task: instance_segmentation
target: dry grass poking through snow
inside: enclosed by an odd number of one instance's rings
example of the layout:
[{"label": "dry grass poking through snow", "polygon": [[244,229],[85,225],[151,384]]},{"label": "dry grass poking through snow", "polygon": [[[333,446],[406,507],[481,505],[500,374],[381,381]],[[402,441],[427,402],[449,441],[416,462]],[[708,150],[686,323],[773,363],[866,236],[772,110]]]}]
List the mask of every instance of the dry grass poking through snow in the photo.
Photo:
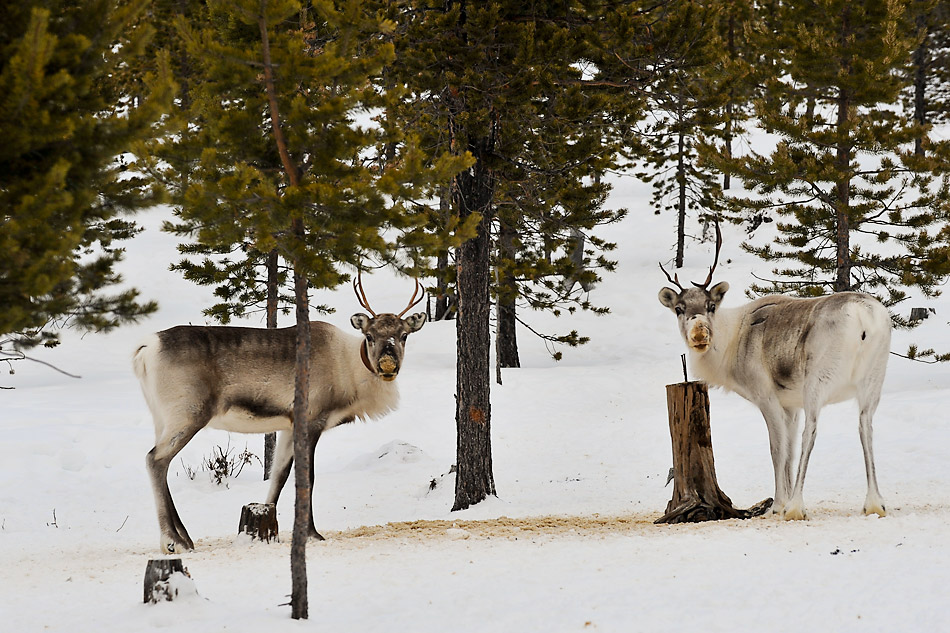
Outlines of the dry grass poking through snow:
[{"label": "dry grass poking through snow", "polygon": [[516,518],[502,517],[484,520],[423,520],[407,522],[395,522],[382,525],[366,526],[325,534],[330,540],[345,539],[436,538],[440,537],[459,538],[504,538],[513,539],[521,537],[571,535],[597,536],[642,530],[653,525],[654,517],[642,516],[551,516]]}]

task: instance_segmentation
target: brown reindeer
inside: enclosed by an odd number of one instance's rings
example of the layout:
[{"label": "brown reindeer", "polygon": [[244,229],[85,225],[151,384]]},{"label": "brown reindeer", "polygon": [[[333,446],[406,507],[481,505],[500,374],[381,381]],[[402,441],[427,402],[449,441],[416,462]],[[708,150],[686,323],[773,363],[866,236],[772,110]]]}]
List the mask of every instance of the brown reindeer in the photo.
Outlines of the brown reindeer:
[{"label": "brown reindeer", "polygon": [[[172,553],[195,548],[181,520],[168,489],[167,474],[170,462],[200,429],[207,427],[243,433],[279,432],[268,503],[276,503],[293,463],[293,413],[296,328],[268,329],[238,327],[179,326],[150,335],[135,351],[132,363],[155,423],[156,441],[146,460],[155,498],[163,552]],[[375,419],[394,409],[398,402],[396,379],[403,361],[407,336],[423,327],[427,317],[423,312],[402,317],[423,298],[418,281],[408,306],[398,314],[377,314],[370,308],[358,276],[353,285],[359,302],[370,314],[356,313],[351,318],[352,326],[363,333],[360,337],[351,336],[327,322],[311,322],[309,417],[303,422],[309,426],[312,482],[312,456],[320,434],[356,418]],[[314,525],[311,499],[310,532],[313,538],[321,538]]]}]

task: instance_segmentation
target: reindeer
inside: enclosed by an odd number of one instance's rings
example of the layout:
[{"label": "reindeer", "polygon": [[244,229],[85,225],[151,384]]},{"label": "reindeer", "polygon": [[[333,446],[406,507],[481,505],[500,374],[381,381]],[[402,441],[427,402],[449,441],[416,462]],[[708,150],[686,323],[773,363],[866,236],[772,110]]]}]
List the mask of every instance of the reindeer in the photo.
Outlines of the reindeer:
[{"label": "reindeer", "polygon": [[[296,335],[295,328],[269,329],[234,327],[179,326],[150,335],[134,352],[133,365],[154,420],[157,442],[145,458],[155,498],[163,552],[172,553],[195,548],[177,512],[166,481],[169,464],[198,431],[206,427],[244,433],[279,432],[267,503],[276,503],[293,463],[293,413]],[[423,327],[427,317],[423,312],[401,318],[423,298],[418,281],[408,306],[398,314],[377,314],[370,308],[358,275],[353,284],[359,303],[371,316],[359,312],[351,317],[351,325],[362,332],[362,337],[351,336],[329,323],[311,322],[309,418],[301,422],[309,426],[312,483],[312,455],[321,433],[356,418],[376,419],[395,408],[399,399],[395,380],[402,364],[407,336]],[[314,527],[311,486],[310,537],[323,540]]]},{"label": "reindeer", "polygon": [[[885,516],[885,509],[877,484],[872,448],[872,417],[878,405],[889,353],[891,322],[887,310],[872,296],[856,292],[842,292],[815,298],[793,298],[781,295],[764,296],[738,308],[719,309],[729,284],[721,281],[710,288],[723,240],[718,227],[714,262],[705,281],[686,289],[660,265],[668,280],[680,290],[664,287],[659,293],[659,301],[677,315],[680,332],[687,346],[691,369],[698,377],[708,383],[737,393],[760,408],[768,429],[775,484],[772,510],[787,520],[804,519],[803,489],[809,457],[813,448],[819,411],[826,405],[856,398],[859,410],[859,433],[864,455],[868,488],[863,513]],[[806,412],[797,475],[792,483],[794,436],[801,409]]]}]

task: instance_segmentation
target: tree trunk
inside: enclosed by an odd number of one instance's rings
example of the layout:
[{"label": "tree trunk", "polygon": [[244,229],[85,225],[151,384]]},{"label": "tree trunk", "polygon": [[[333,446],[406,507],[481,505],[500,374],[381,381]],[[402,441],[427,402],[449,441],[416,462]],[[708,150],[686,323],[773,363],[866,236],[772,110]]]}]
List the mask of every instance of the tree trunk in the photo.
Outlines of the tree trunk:
[{"label": "tree trunk", "polygon": [[[730,87],[728,98],[725,105],[724,146],[724,154],[730,163],[733,157],[733,139],[734,125],[733,121],[735,94],[735,89]],[[726,44],[730,60],[734,61],[738,57],[736,49],[735,38],[736,21],[735,12],[735,7],[731,2],[728,6],[730,13],[728,19],[727,36],[727,40]],[[731,176],[727,169],[723,174],[723,190],[729,190],[731,186]]]},{"label": "tree trunk", "polygon": [[851,149],[850,138],[839,136],[846,134],[845,127],[848,121],[848,110],[850,106],[850,101],[846,92],[842,88],[838,101],[838,114],[837,118],[839,135],[835,166],[838,180],[836,184],[835,214],[836,226],[836,271],[834,287],[835,292],[839,292],[851,290],[851,272],[852,262],[850,252],[850,169]]},{"label": "tree trunk", "polygon": [[[835,167],[837,181],[836,186],[835,212],[836,218],[836,272],[834,288],[836,292],[851,291],[850,221],[850,164],[852,149],[850,135],[847,128],[849,121],[849,112],[852,100],[850,92],[843,86],[838,91],[836,120],[837,140]],[[846,3],[842,20],[841,41],[846,41],[852,34],[850,19],[850,6]],[[843,62],[841,72],[846,76],[852,74],[852,62],[849,58]]]},{"label": "tree trunk", "polygon": [[[451,318],[451,309],[448,293],[448,267],[449,263],[448,251],[439,253],[437,260],[437,290],[434,319],[437,321]],[[451,211],[452,202],[450,190],[450,186],[444,186],[440,191],[440,215],[446,221]]]},{"label": "tree trunk", "polygon": [[682,268],[684,264],[685,238],[686,204],[686,194],[685,153],[685,132],[681,128],[678,133],[678,147],[677,170],[678,193],[677,210],[677,246],[675,262],[675,268]]},{"label": "tree trunk", "polygon": [[768,499],[747,510],[736,509],[727,495],[720,490],[716,477],[709,420],[709,406],[708,391],[705,383],[692,381],[666,386],[670,430],[672,441],[674,484],[673,494],[664,514],[656,523],[698,522],[734,518],[747,518],[763,514],[771,507],[772,499]]},{"label": "tree trunk", "polygon": [[[271,329],[277,329],[278,297],[279,290],[278,283],[278,253],[275,248],[267,256],[267,292],[266,315],[266,328]],[[269,480],[273,463],[276,440],[276,432],[266,433],[264,439],[264,472],[263,476],[264,480]]]},{"label": "tree trunk", "polygon": [[276,503],[253,503],[243,506],[239,522],[238,534],[246,533],[253,539],[260,540],[268,543],[272,540],[278,540],[278,526],[276,508]]},{"label": "tree trunk", "polygon": [[474,212],[481,215],[476,236],[459,246],[457,257],[457,283],[458,303],[457,326],[457,406],[456,413],[457,435],[457,466],[454,510],[465,509],[496,493],[493,479],[490,430],[490,360],[491,352],[490,329],[490,233],[493,190],[493,177],[484,160],[490,155],[491,141],[484,139],[473,148],[478,163],[457,177],[456,198],[459,215],[463,221]]},{"label": "tree trunk", "polygon": [[[309,537],[311,484],[309,475],[311,466],[309,443],[309,385],[311,340],[310,333],[308,282],[299,260],[293,261],[296,313],[296,340],[295,383],[293,413],[293,438],[295,469],[295,516],[291,548],[291,579],[292,583],[291,606],[293,619],[308,619],[308,606],[306,562],[306,545]],[[270,52],[264,5],[258,20],[262,41],[263,75],[275,144],[290,187],[299,187],[301,176],[300,169],[291,156],[280,123],[280,117]],[[296,239],[303,244],[306,234],[303,218],[292,219],[291,230]]]},{"label": "tree trunk", "polygon": [[[928,22],[926,14],[921,9],[916,18],[917,30],[924,33],[922,40],[913,52],[914,82],[914,122],[922,126],[927,123],[926,95],[928,62],[929,58],[929,41]],[[915,140],[915,155],[924,156],[923,142],[924,134],[922,130]]]},{"label": "tree trunk", "polygon": [[[520,367],[520,362],[516,334],[516,299],[518,295],[517,282],[506,266],[499,266],[500,274],[497,283],[496,312],[496,361],[499,373],[497,381],[501,385],[500,374],[501,368]],[[512,261],[516,258],[515,243],[518,234],[509,224],[502,222],[499,230],[498,241],[499,261]]]},{"label": "tree trunk", "polygon": [[[297,264],[294,273],[296,306],[296,360],[293,425],[295,500],[294,521],[291,548],[291,575],[292,585],[291,606],[293,619],[308,619],[308,605],[306,555],[306,546],[309,536],[311,497],[311,483],[309,474],[311,468],[309,432],[309,417],[310,350],[311,346],[309,312],[308,281]],[[302,230],[302,220],[294,220],[295,230]]]}]

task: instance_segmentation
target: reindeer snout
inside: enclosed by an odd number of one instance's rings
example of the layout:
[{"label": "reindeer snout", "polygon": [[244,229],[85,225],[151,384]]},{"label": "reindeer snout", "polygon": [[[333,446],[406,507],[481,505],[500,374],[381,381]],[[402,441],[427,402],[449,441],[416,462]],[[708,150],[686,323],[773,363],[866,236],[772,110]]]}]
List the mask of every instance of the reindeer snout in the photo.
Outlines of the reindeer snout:
[{"label": "reindeer snout", "polygon": [[378,365],[380,372],[380,376],[385,380],[394,380],[398,371],[398,364],[393,356],[389,355],[385,355],[380,358]]},{"label": "reindeer snout", "polygon": [[710,344],[711,334],[708,324],[704,321],[696,320],[691,326],[688,333],[687,340],[689,346],[698,352],[705,352],[708,348]]}]

